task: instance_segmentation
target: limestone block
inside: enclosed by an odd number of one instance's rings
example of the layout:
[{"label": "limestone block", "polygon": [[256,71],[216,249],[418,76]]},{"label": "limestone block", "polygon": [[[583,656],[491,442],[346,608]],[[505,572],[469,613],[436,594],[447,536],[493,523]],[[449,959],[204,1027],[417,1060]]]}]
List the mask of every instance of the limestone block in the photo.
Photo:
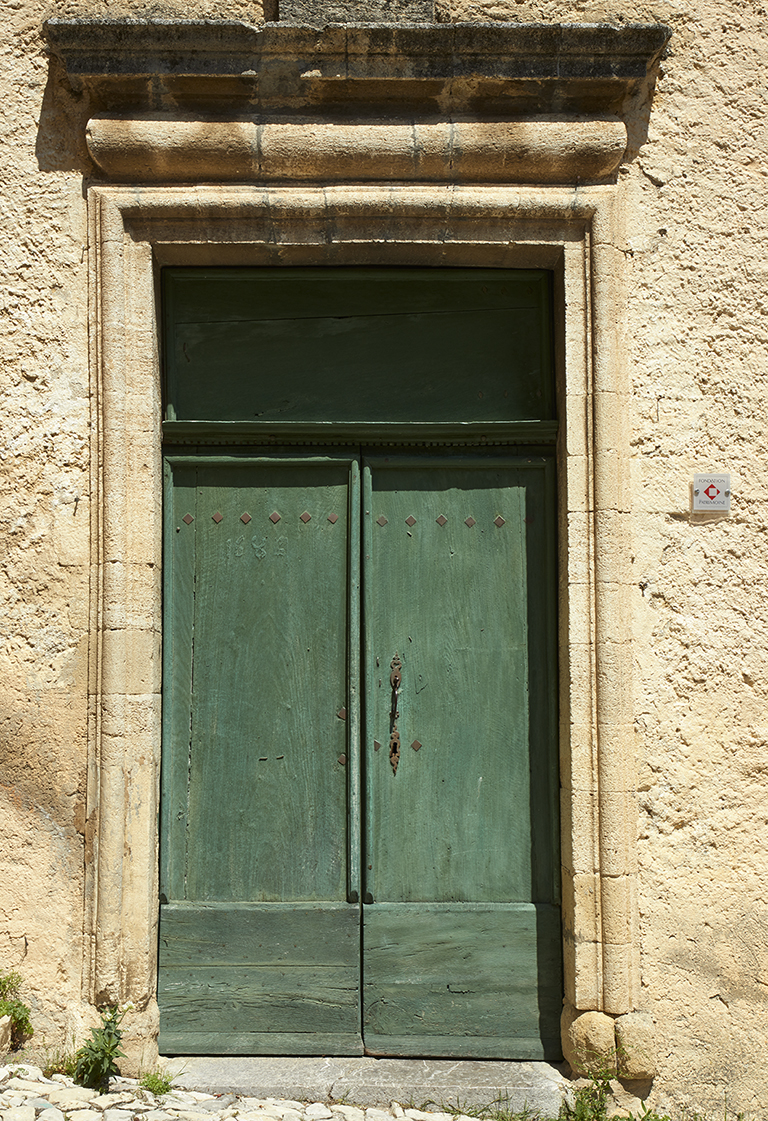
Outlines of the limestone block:
[{"label": "limestone block", "polygon": [[591,686],[594,649],[589,643],[571,643],[568,649],[568,669],[569,705],[572,724],[591,726],[593,718],[593,699]]},{"label": "limestone block", "polygon": [[657,1073],[657,1064],[654,1021],[648,1012],[635,1011],[619,1016],[615,1022],[615,1028],[619,1073],[622,1078],[633,1080],[652,1079]]},{"label": "limestone block", "polygon": [[635,996],[634,989],[635,984],[633,951],[631,945],[618,945],[605,942],[602,947],[603,957],[603,1007],[613,1015],[626,1014],[632,1007]]},{"label": "limestone block", "polygon": [[573,1006],[565,1004],[561,1019],[561,1031],[564,1057],[576,1074],[603,1073],[616,1076],[616,1054],[614,1020],[602,1012],[590,1011],[579,1013]]},{"label": "limestone block", "polygon": [[4,1016],[0,1018],[0,1054],[5,1054],[10,1050],[11,1042],[11,1023],[10,1016]]},{"label": "limestone block", "polygon": [[563,790],[561,792],[561,817],[564,834],[567,838],[563,850],[563,859],[569,869],[575,873],[591,874],[596,871],[595,848],[594,840],[597,830],[597,814],[596,795],[588,790]]},{"label": "limestone block", "polygon": [[578,1007],[594,1008],[599,1004],[602,981],[602,965],[601,948],[598,942],[569,943],[566,939],[564,943],[564,952],[566,987],[567,998]]},{"label": "limestone block", "polygon": [[607,943],[618,945],[630,944],[632,932],[631,923],[634,877],[626,875],[613,877],[604,875],[601,886],[602,896],[602,926],[603,940]]}]

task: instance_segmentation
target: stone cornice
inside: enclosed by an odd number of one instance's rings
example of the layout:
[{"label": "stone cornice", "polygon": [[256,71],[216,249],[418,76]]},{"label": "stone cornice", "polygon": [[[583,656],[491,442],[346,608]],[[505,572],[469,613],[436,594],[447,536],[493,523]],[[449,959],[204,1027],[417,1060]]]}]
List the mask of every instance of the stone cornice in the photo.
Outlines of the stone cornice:
[{"label": "stone cornice", "polygon": [[50,19],[44,26],[50,49],[63,63],[73,87],[90,90],[105,107],[118,110],[120,101],[151,100],[159,85],[177,99],[218,96],[239,97],[255,105],[289,108],[363,99],[367,102],[431,103],[442,108],[492,106],[505,111],[616,113],[647,78],[669,39],[670,30],[660,25],[551,24],[406,24],[334,25],[321,28],[280,23],[253,25],[238,21]]}]

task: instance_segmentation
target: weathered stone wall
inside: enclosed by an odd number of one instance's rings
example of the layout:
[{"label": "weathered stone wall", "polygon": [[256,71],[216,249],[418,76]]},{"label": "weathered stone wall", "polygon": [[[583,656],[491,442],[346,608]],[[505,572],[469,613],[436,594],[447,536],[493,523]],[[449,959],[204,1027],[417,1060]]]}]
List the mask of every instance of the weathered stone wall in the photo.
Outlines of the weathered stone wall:
[{"label": "weathered stone wall", "polygon": [[[629,243],[627,332],[634,392],[632,418],[635,706],[639,784],[639,893],[642,1006],[655,1018],[660,1072],[654,1091],[660,1102],[715,1107],[761,1111],[763,1054],[768,1046],[768,838],[765,784],[767,638],[763,594],[766,580],[765,431],[768,132],[764,63],[768,50],[766,11],[756,0],[637,3],[440,0],[440,17],[449,20],[660,21],[674,30],[649,117],[641,105],[634,114],[630,150],[619,177]],[[186,16],[260,19],[256,4],[199,0],[161,4],[82,2],[53,6],[26,0],[8,0],[2,23],[2,99],[5,117],[2,169],[3,249],[0,259],[2,301],[2,548],[0,664],[0,966],[21,970],[39,1034],[58,1044],[80,1031],[91,1014],[82,994],[87,823],[85,819],[89,584],[94,550],[89,533],[88,283],[83,175],[91,173],[82,139],[83,107],[45,56],[40,27],[49,15]],[[728,519],[695,521],[689,514],[689,483],[695,470],[731,470],[734,506]]]}]

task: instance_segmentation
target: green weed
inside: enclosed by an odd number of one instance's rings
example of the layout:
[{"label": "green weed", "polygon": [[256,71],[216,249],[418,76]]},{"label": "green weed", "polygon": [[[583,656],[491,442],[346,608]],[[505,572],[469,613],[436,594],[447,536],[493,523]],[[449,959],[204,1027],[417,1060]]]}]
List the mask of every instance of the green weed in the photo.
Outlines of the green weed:
[{"label": "green weed", "polygon": [[589,1084],[575,1090],[572,1104],[566,1101],[561,1110],[561,1121],[607,1121],[607,1105],[611,1090],[610,1085],[610,1074],[603,1072],[594,1072],[589,1075]]},{"label": "green weed", "polygon": [[57,1049],[48,1054],[42,1064],[43,1075],[49,1078],[54,1074],[63,1074],[74,1079],[77,1063],[77,1057],[75,1052],[71,1051],[61,1051]]},{"label": "green weed", "polygon": [[74,1080],[79,1085],[93,1089],[100,1089],[107,1086],[110,1077],[120,1073],[115,1060],[125,1055],[120,1048],[122,1033],[119,1025],[123,1015],[116,1006],[109,1006],[101,1010],[102,1026],[91,1029],[91,1038],[76,1052]]},{"label": "green weed", "polygon": [[11,1024],[11,1045],[14,1050],[19,1048],[23,1042],[35,1033],[31,1023],[29,1007],[20,1000],[19,992],[22,981],[21,977],[16,971],[0,972],[0,1017],[10,1016]]},{"label": "green weed", "polygon": [[171,1091],[173,1084],[173,1080],[159,1068],[141,1075],[139,1082],[140,1087],[157,1096],[160,1096]]},{"label": "green weed", "polygon": [[436,1103],[432,1101],[422,1104],[419,1108],[425,1111],[430,1109],[452,1114],[455,1118],[461,1115],[485,1121],[544,1121],[537,1112],[531,1110],[525,1105],[520,1109],[514,1109],[508,1095],[500,1093],[498,1097],[486,1105],[479,1106],[459,1101],[455,1103]]}]

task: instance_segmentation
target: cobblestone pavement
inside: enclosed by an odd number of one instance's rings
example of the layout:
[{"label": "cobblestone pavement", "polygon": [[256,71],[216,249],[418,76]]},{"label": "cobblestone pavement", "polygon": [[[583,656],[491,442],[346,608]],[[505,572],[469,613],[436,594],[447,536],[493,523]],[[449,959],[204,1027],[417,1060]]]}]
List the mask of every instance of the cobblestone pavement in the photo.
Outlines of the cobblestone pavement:
[{"label": "cobblestone pavement", "polygon": [[[40,1068],[26,1064],[0,1066],[0,1118],[4,1121],[149,1121],[210,1121],[232,1118],[236,1121],[381,1121],[454,1121],[454,1114],[405,1108],[394,1102],[389,1109],[357,1107],[345,1104],[331,1104],[229,1094],[217,1095],[175,1088],[167,1094],[157,1096],[139,1086],[138,1080],[120,1077],[111,1080],[108,1094],[76,1086],[72,1079],[60,1073],[46,1078]],[[462,1113],[455,1121],[472,1121]]]}]

